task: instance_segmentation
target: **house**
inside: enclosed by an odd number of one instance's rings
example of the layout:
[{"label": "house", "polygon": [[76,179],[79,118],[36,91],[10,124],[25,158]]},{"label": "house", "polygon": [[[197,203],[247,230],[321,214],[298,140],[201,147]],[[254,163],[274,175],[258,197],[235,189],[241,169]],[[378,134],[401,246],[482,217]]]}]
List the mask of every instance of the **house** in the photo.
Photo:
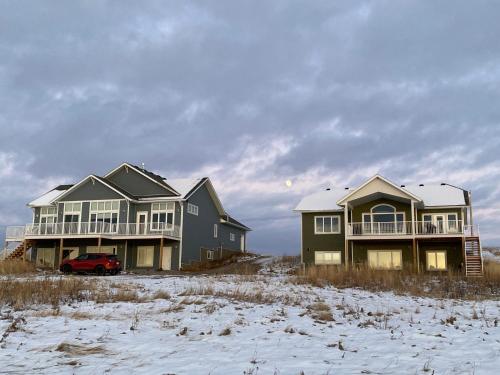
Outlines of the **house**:
[{"label": "house", "polygon": [[104,176],[90,175],[74,185],[60,185],[28,204],[33,209],[33,223],[19,227],[7,227],[6,242],[18,241],[22,242],[8,257],[27,257],[41,266],[56,267],[66,258],[75,258],[79,254],[96,252],[117,254],[122,261],[125,269],[147,269],[178,270],[193,262],[207,261],[246,251],[247,234],[250,229],[229,215],[225,210],[209,178],[193,179],[166,179],[143,168],[125,162]]},{"label": "house", "polygon": [[478,229],[473,223],[471,193],[462,189],[448,184],[408,186],[398,185],[377,174],[355,189],[329,189],[304,197],[295,209],[301,216],[301,260],[306,265],[342,265],[346,267],[365,265],[381,269],[413,269],[418,272],[427,271],[463,270],[467,275],[481,275],[483,267]]}]

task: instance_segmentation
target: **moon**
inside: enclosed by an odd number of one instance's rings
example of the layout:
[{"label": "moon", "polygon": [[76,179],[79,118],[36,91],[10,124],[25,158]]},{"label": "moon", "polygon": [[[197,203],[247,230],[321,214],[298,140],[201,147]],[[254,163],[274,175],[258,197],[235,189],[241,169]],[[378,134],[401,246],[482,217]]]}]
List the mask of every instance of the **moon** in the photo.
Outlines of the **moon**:
[{"label": "moon", "polygon": [[285,185],[289,188],[291,188],[293,184],[291,180],[287,180],[285,183]]}]

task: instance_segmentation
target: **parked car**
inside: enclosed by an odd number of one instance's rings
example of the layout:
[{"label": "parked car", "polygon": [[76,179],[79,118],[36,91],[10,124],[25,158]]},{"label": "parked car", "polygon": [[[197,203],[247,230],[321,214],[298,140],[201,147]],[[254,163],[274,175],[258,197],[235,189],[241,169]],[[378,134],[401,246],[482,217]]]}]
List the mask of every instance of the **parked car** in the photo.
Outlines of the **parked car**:
[{"label": "parked car", "polygon": [[118,274],[122,269],[121,263],[116,255],[104,253],[85,253],[87,254],[82,254],[73,259],[67,259],[63,261],[59,270],[67,274],[74,272],[94,272],[99,275],[104,275],[107,273],[114,275]]}]

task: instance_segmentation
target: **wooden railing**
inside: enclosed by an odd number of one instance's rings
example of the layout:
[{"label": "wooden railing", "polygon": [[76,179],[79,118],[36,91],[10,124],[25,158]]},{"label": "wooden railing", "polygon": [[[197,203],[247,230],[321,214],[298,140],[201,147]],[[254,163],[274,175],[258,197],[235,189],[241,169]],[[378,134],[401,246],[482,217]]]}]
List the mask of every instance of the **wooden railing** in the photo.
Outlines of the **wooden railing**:
[{"label": "wooden railing", "polygon": [[371,223],[367,222],[361,223],[348,223],[348,234],[352,236],[356,236],[399,235],[412,235],[412,222],[373,222]]},{"label": "wooden railing", "polygon": [[161,236],[161,235],[178,238],[180,237],[180,230],[179,226],[165,223],[155,224],[116,224],[100,222],[96,223],[69,223],[47,224],[29,224],[25,226],[7,227],[6,236],[6,241],[21,241],[26,238],[33,237],[68,236],[74,235],[79,236],[105,235],[119,237],[122,236]]},{"label": "wooden railing", "polygon": [[422,236],[479,236],[478,226],[464,225],[461,220],[456,220],[450,221],[446,220],[437,222],[421,221],[414,222],[414,229],[411,221],[393,222],[357,222],[348,224],[348,235],[353,236],[412,236],[415,230],[415,235]]}]

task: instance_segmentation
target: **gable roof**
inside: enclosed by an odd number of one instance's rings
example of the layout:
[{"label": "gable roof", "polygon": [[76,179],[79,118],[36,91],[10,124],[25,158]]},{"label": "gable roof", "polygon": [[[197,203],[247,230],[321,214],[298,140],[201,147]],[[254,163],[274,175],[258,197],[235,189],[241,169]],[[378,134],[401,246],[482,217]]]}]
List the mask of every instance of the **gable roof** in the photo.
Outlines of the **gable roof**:
[{"label": "gable roof", "polygon": [[51,205],[51,202],[55,200],[67,190],[71,188],[74,185],[60,185],[55,188],[45,193],[41,196],[35,199],[29,203],[28,204],[29,207],[40,207],[47,206]]},{"label": "gable roof", "polygon": [[399,192],[403,196],[409,199],[416,201],[422,201],[422,199],[387,179],[382,176],[377,174],[355,189],[351,191],[346,195],[342,198],[336,202],[340,205],[344,205],[348,200],[348,199],[352,197],[366,187],[378,180],[385,184],[395,192]]},{"label": "gable roof", "polygon": [[176,190],[183,198],[185,197],[200,184],[203,180],[203,178],[185,178],[183,179],[167,179],[166,182]]},{"label": "gable roof", "polygon": [[251,228],[248,227],[235,219],[228,214],[226,213],[227,214],[223,216],[221,220],[222,220],[223,224],[235,226],[236,227],[242,229],[246,231],[251,231]]},{"label": "gable roof", "polygon": [[94,175],[89,175],[73,186],[67,190],[66,190],[60,195],[51,200],[50,204],[54,203],[55,201],[59,200],[73,191],[77,189],[86,182],[92,179],[99,182],[114,191],[128,200],[135,200],[135,197],[129,193],[104,178]]},{"label": "gable roof", "polygon": [[[387,180],[392,186],[397,187],[404,192],[417,198],[420,203],[425,207],[467,206],[467,192],[463,189],[451,185],[445,184],[413,185],[408,185],[403,187],[397,186],[393,183]],[[337,211],[343,211],[341,205],[343,201],[364,186],[370,181],[377,177],[386,180],[383,177],[376,175],[359,187],[355,189],[330,189],[312,194],[302,198],[294,210],[300,212],[314,212]]]},{"label": "gable roof", "polygon": [[176,195],[181,195],[165,181],[166,179],[161,176],[156,174],[141,167],[131,164],[127,162],[124,162],[116,168],[106,174],[103,178],[106,178],[112,175],[119,170],[124,167],[130,168],[139,174]]}]

